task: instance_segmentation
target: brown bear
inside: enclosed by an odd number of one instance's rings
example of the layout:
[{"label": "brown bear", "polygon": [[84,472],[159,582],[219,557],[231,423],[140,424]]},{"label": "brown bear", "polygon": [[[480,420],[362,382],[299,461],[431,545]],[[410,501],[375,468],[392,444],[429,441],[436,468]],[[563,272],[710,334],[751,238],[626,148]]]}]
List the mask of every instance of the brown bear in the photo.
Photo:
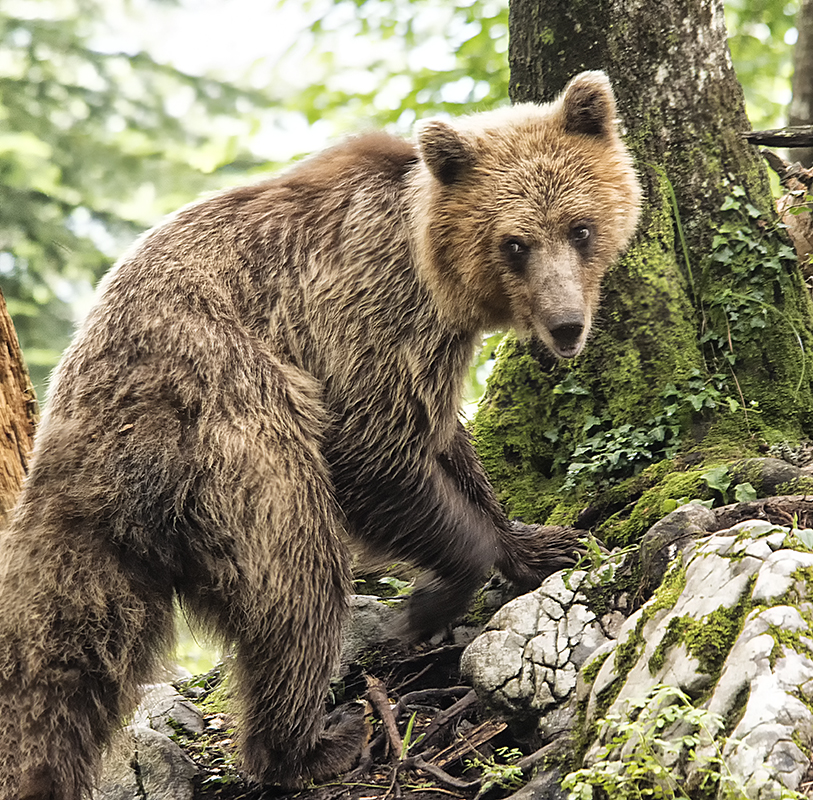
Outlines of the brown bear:
[{"label": "brown bear", "polygon": [[239,701],[242,767],[256,781],[293,787],[349,767],[359,747],[360,720],[352,715],[325,727],[324,703],[351,586],[345,534],[398,558],[410,560],[430,573],[408,602],[407,620],[415,635],[425,635],[455,618],[492,565],[525,589],[567,563],[574,548],[573,530],[509,524],[498,505],[458,416],[462,382],[479,335],[490,327],[509,326],[538,337],[558,356],[574,357],[585,343],[598,302],[601,275],[634,233],[640,192],[630,158],[616,129],[614,100],[606,75],[589,71],[574,78],[558,100],[545,106],[524,105],[421,126],[416,145],[379,133],[351,139],[264,183],[230,190],[186,208],[144,236],[103,281],[98,302],[57,368],[24,492],[0,544],[0,799],[77,800],[91,789],[100,753],[167,651],[173,636],[173,599],[235,648],[234,689]]}]

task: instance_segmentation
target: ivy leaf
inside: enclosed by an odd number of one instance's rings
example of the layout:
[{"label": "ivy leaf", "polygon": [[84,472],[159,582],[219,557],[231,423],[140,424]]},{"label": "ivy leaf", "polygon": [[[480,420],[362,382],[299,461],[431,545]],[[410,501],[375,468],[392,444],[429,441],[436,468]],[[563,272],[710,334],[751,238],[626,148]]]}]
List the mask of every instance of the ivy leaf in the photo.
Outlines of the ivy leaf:
[{"label": "ivy leaf", "polygon": [[702,480],[706,483],[708,487],[719,492],[725,501],[726,497],[726,493],[732,483],[728,467],[723,465],[712,469],[701,476]]},{"label": "ivy leaf", "polygon": [[753,486],[750,483],[746,482],[735,485],[734,495],[736,502],[750,502],[757,499],[757,493]]}]

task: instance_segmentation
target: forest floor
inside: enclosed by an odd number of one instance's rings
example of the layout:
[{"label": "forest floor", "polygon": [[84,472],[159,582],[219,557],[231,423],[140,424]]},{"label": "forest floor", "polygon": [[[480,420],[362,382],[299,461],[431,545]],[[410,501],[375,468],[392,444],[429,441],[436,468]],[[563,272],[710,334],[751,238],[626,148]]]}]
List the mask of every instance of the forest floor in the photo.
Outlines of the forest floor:
[{"label": "forest floor", "polygon": [[203,710],[206,728],[203,734],[193,735],[179,730],[175,738],[199,767],[202,779],[194,797],[200,800],[262,800],[294,798],[301,800],[471,800],[478,797],[500,798],[515,792],[551,752],[551,746],[538,751],[532,742],[520,742],[504,722],[485,712],[471,687],[460,681],[459,664],[463,646],[450,645],[392,653],[365,670],[355,665],[343,681],[341,702],[362,703],[366,709],[367,739],[358,767],[330,782],[294,792],[252,786],[240,777],[233,720],[227,712],[215,709],[222,701],[216,697],[223,680],[219,668],[203,677],[177,684],[177,688]]},{"label": "forest floor", "polygon": [[[558,768],[572,761],[573,745],[566,731],[549,743],[522,736],[482,706],[472,688],[460,677],[459,664],[464,645],[422,646],[405,649],[389,648],[372,656],[364,666],[353,665],[341,684],[332,686],[337,705],[361,704],[367,719],[367,735],[359,766],[330,782],[291,792],[249,784],[240,776],[234,720],[228,711],[228,681],[220,667],[198,678],[176,684],[176,688],[199,707],[204,715],[205,729],[201,735],[178,730],[175,739],[199,767],[201,778],[195,794],[196,800],[450,800],[497,800],[513,795],[512,800],[531,800],[535,797],[562,797],[548,782],[559,776]],[[768,498],[716,508],[717,529],[727,528],[745,519],[765,519],[777,525],[813,528],[813,496]],[[813,765],[799,788],[804,796],[813,797]]]}]

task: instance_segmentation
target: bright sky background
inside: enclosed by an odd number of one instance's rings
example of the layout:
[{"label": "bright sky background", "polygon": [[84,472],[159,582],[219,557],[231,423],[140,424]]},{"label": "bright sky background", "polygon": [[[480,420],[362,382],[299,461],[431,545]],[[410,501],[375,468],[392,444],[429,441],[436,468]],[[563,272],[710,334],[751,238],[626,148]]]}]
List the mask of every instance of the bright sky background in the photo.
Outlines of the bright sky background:
[{"label": "bright sky background", "polygon": [[[349,3],[336,7],[331,0],[284,0],[184,0],[177,6],[164,6],[152,0],[133,0],[124,7],[112,4],[100,46],[129,51],[144,49],[157,59],[194,74],[207,74],[271,91],[272,95],[289,96],[305,88],[322,83],[327,72],[332,86],[354,94],[378,90],[378,101],[393,109],[401,108],[401,99],[412,87],[407,75],[420,69],[448,70],[455,66],[455,46],[465,33],[451,3],[431,3],[421,7],[420,28],[427,32],[414,47],[400,48],[392,40],[376,42],[358,34],[360,27],[356,9]],[[321,149],[334,131],[327,125],[306,125],[303,120],[279,120],[279,112],[270,124],[265,124],[251,148],[265,156],[283,162],[295,154]],[[390,62],[394,77],[383,88],[367,66],[376,58]],[[320,37],[318,52],[308,25],[320,18],[328,32]],[[458,88],[464,98],[471,89],[467,83]],[[330,60],[341,66],[341,70],[330,70]],[[455,86],[448,87],[449,99],[454,99]],[[365,128],[364,120],[353,120],[353,124]],[[500,8],[507,0],[492,0]]]},{"label": "bright sky background", "polygon": [[258,0],[185,0],[176,6],[164,6],[156,2],[139,0],[130,5],[129,11],[111,4],[110,32],[115,34],[124,49],[133,50],[145,47],[159,60],[170,62],[182,70],[197,74],[214,71],[222,77],[233,79],[242,78],[258,60],[267,59],[274,62],[293,44],[309,18],[300,2],[289,0],[280,7],[276,3]]},{"label": "bright sky background", "polygon": [[[199,75],[206,74],[245,85],[266,88],[280,83],[279,62],[286,57],[292,62],[281,74],[296,86],[307,82],[313,69],[307,70],[305,58],[297,58],[296,53],[303,43],[310,45],[309,23],[326,11],[331,3],[320,0],[307,12],[300,0],[289,0],[281,4],[260,0],[183,0],[177,5],[163,5],[153,0],[135,0],[126,7],[111,4],[110,13],[97,46],[130,52],[146,50],[158,61],[168,63],[185,72]],[[330,133],[325,127],[305,125],[304,121],[288,120],[282,128],[277,124],[264,125],[251,148],[275,160],[285,160],[296,154],[321,149]]]}]

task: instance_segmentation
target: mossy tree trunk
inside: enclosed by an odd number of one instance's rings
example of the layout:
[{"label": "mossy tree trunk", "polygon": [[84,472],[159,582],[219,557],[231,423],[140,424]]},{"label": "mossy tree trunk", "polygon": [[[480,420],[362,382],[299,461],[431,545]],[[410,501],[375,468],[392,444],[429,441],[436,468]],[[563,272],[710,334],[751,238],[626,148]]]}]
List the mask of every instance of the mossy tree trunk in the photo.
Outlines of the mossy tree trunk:
[{"label": "mossy tree trunk", "polygon": [[[510,513],[526,520],[604,525],[603,535],[612,542],[631,540],[670,506],[661,501],[693,496],[698,490],[699,470],[745,456],[763,454],[778,442],[798,442],[813,436],[813,331],[811,302],[788,241],[777,227],[766,171],[759,152],[738,135],[750,127],[727,47],[722,0],[512,0],[510,15],[511,100],[545,102],[555,96],[573,74],[586,69],[603,69],[609,74],[647,198],[638,234],[628,253],[608,274],[597,330],[578,360],[557,363],[534,344],[506,338],[474,426],[479,450]],[[634,507],[637,498],[657,484],[664,491],[649,494],[651,508]],[[632,514],[639,517],[635,526],[624,525]]]}]

